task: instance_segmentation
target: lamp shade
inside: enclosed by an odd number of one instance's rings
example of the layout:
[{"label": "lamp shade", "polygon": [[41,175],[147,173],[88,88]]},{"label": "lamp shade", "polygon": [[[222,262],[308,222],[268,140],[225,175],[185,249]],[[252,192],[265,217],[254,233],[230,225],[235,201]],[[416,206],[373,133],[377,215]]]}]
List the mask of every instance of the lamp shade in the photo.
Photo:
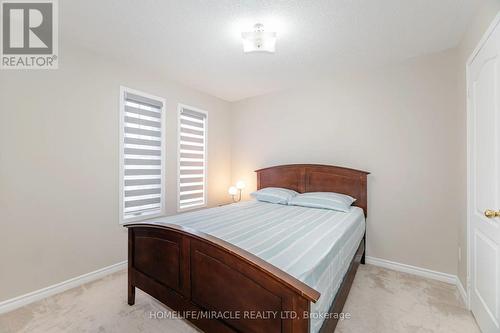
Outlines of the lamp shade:
[{"label": "lamp shade", "polygon": [[229,186],[228,193],[231,195],[236,195],[238,191],[238,190],[235,186],[231,186],[230,188]]},{"label": "lamp shade", "polygon": [[245,183],[243,181],[239,180],[238,182],[237,180],[236,187],[236,188],[240,190],[244,188],[245,188]]}]

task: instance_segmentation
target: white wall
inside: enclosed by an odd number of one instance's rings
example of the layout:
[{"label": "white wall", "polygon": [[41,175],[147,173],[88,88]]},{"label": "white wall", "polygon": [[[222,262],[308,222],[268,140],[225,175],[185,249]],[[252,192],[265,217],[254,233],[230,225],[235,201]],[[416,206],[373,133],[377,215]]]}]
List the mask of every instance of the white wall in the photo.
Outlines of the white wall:
[{"label": "white wall", "polygon": [[466,93],[466,63],[495,16],[500,12],[500,0],[485,0],[483,5],[478,11],[471,22],[460,44],[457,49],[459,59],[458,64],[458,96],[459,100],[458,105],[458,112],[461,129],[460,134],[456,141],[465,149],[461,150],[460,162],[458,166],[460,174],[457,180],[460,186],[461,200],[457,206],[460,210],[460,218],[458,226],[459,230],[459,245],[461,256],[458,269],[458,275],[463,285],[466,286],[467,276],[467,212],[466,208],[467,202],[467,153],[465,148],[467,143],[466,132],[466,121],[467,117],[466,106],[467,102]]},{"label": "white wall", "polygon": [[176,121],[177,103],[181,102],[209,111],[208,205],[227,200],[227,188],[230,182],[230,130],[229,103],[174,83],[157,73],[133,69],[129,64],[121,64],[83,51],[75,52],[69,47],[61,47],[60,69],[52,71],[0,71],[0,287],[0,301],[26,293],[122,261],[126,259],[126,230],[118,224],[119,118],[119,89],[122,85],[166,98],[167,146],[167,210],[170,215],[176,211],[176,152]]},{"label": "white wall", "polygon": [[457,59],[455,50],[423,57],[367,73],[351,73],[314,85],[248,99],[234,104],[232,108],[233,124],[232,167],[233,182],[242,178],[250,185],[247,194],[255,188],[254,170],[262,167],[290,163],[320,163],[344,166],[369,171],[369,215],[367,229],[368,255],[452,274],[457,273],[457,225],[460,218],[455,207],[462,197],[457,184],[461,148],[456,139],[464,134],[457,117]]},{"label": "white wall", "polygon": [[[369,171],[368,255],[458,275],[464,284],[466,279],[466,163],[465,61],[500,7],[499,0],[488,0],[477,14],[458,49],[418,58],[369,72],[339,75],[328,81],[258,97],[231,104],[167,80],[167,75],[144,70],[62,45],[60,69],[53,71],[0,71],[0,261],[0,301],[26,293],[121,261],[126,259],[126,230],[118,224],[118,118],[119,85],[123,85],[167,98],[167,212],[176,213],[176,154],[168,154],[176,149],[176,108],[179,101],[209,111],[209,205],[227,201],[227,186],[242,178],[249,184],[246,195],[255,187],[255,168],[286,163],[320,163],[342,165]],[[461,248],[462,260],[458,262],[457,247]]]}]

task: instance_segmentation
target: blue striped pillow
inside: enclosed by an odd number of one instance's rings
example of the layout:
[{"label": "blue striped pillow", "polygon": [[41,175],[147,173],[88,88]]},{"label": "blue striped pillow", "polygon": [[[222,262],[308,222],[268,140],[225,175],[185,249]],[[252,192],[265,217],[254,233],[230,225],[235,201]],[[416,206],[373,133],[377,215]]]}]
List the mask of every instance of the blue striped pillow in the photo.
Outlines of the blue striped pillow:
[{"label": "blue striped pillow", "polygon": [[352,204],[356,199],[347,195],[331,192],[310,192],[306,193],[300,194],[292,198],[287,204],[291,205],[307,207],[328,209],[335,210],[343,212],[349,212]]},{"label": "blue striped pillow", "polygon": [[260,201],[268,202],[273,203],[279,204],[283,204],[287,205],[290,199],[291,199],[299,193],[289,189],[273,187],[267,187],[251,193],[251,196]]}]

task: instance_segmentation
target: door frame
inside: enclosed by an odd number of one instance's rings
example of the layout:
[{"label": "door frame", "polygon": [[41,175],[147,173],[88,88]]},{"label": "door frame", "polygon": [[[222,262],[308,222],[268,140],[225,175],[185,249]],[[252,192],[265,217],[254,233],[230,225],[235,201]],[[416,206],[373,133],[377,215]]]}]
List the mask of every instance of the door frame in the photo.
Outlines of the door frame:
[{"label": "door frame", "polygon": [[489,38],[500,23],[500,13],[499,11],[483,35],[478,44],[466,62],[466,99],[467,121],[467,228],[466,232],[467,252],[467,266],[466,289],[466,306],[469,311],[470,310],[471,298],[471,240],[471,195],[471,172],[470,163],[472,162],[471,155],[471,144],[472,124],[471,120],[472,114],[472,108],[470,96],[470,66]]}]

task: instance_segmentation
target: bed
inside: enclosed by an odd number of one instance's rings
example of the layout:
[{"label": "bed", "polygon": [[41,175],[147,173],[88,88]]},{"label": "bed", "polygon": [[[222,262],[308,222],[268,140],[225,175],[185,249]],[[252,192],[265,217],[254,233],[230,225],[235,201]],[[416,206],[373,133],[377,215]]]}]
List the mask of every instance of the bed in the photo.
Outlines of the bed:
[{"label": "bed", "polygon": [[364,263],[365,241],[365,219],[367,212],[367,172],[333,166],[315,165],[282,165],[256,171],[258,189],[272,186],[292,189],[301,193],[322,191],[344,193],[356,198],[355,207],[348,213],[251,201],[219,207],[138,223],[126,224],[129,234],[128,304],[134,305],[135,288],[139,288],[178,312],[206,332],[333,332],[359,264]]}]

